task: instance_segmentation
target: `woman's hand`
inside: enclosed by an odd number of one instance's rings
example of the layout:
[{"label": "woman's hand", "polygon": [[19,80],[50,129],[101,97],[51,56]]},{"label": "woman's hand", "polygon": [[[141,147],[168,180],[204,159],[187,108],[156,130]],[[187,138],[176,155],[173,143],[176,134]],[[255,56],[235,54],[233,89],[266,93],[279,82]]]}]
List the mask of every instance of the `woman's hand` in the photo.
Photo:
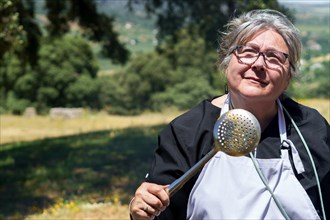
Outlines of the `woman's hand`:
[{"label": "woman's hand", "polygon": [[169,186],[159,185],[153,183],[144,182],[140,186],[135,192],[135,196],[132,200],[130,204],[130,213],[133,220],[148,220],[153,219],[157,216],[163,211],[164,211],[169,204],[169,196],[167,188]]}]

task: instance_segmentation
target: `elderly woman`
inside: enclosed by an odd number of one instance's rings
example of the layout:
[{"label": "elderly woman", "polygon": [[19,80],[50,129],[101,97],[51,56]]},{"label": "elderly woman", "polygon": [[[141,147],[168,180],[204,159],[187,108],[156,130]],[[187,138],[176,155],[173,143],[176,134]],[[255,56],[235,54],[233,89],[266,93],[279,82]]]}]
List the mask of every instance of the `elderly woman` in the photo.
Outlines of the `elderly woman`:
[{"label": "elderly woman", "polygon": [[[159,145],[155,153],[154,161],[144,183],[136,191],[130,205],[130,213],[132,219],[210,219],[326,219],[330,209],[330,168],[329,123],[315,110],[297,103],[284,94],[292,77],[297,73],[300,56],[301,44],[297,30],[283,14],[272,10],[254,10],[230,21],[221,40],[220,51],[220,62],[226,76],[228,87],[228,94],[203,101],[191,110],[172,121],[159,135]],[[245,109],[250,112],[258,119],[261,129],[261,139],[254,152],[242,157],[233,157],[219,151],[204,167],[200,173],[191,179],[173,196],[169,197],[168,186],[187,171],[212,149],[213,139],[213,128],[218,117],[233,108]]]}]

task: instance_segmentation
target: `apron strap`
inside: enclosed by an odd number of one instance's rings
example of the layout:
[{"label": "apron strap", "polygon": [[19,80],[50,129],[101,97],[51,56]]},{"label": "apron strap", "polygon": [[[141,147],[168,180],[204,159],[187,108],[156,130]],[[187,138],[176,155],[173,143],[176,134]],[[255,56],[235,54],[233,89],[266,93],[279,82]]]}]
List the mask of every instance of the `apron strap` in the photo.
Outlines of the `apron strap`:
[{"label": "apron strap", "polygon": [[[299,175],[300,174],[304,172],[305,172],[304,167],[298,152],[296,148],[291,140],[287,139],[282,142],[282,147],[281,152],[283,156],[283,153],[283,149],[291,151],[293,163],[294,167]],[[288,155],[286,154],[284,154],[284,155]]]},{"label": "apron strap", "polygon": [[230,110],[230,95],[228,92],[227,98],[226,98],[223,106],[220,113],[219,117],[226,113]]},{"label": "apron strap", "polygon": [[291,140],[287,139],[286,126],[283,110],[283,107],[279,99],[277,99],[278,109],[278,117],[279,131],[281,140],[281,144],[282,148],[281,151],[281,155],[285,157],[285,158],[282,159],[288,159],[290,158],[286,158],[288,154],[283,152],[283,150],[287,150],[289,149],[291,151],[293,162],[294,167],[299,175],[300,174],[304,172],[305,172],[303,164],[298,152],[295,146]]},{"label": "apron strap", "polygon": [[273,191],[269,185],[267,180],[260,168],[259,164],[254,155],[250,151],[250,156],[254,166],[259,176],[266,188],[268,190],[277,206],[285,219],[288,220],[290,220],[290,218],[287,213],[280,201],[278,200],[276,195],[275,195]]}]

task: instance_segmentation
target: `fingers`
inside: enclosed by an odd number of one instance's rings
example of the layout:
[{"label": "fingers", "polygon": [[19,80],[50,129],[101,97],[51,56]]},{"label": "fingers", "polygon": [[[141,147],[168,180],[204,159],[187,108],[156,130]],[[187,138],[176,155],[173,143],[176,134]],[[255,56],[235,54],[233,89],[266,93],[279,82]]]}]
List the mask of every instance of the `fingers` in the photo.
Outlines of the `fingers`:
[{"label": "fingers", "polygon": [[145,202],[162,211],[169,205],[169,196],[166,190],[168,188],[165,186],[163,186],[155,184],[146,183],[143,187],[147,187],[145,188],[148,193],[145,193],[143,196],[143,200],[144,198]]},{"label": "fingers", "polygon": [[144,182],[136,191],[135,196],[131,203],[130,208],[130,212],[133,219],[152,219],[157,216],[163,211],[164,211],[169,204],[169,196],[167,190],[167,186],[165,186]]},{"label": "fingers", "polygon": [[156,209],[152,206],[145,202],[139,198],[135,197],[131,203],[130,212],[133,219],[137,219],[141,220],[148,219],[153,219],[161,213],[161,211]]},{"label": "fingers", "polygon": [[151,206],[150,206],[147,204],[145,204],[143,210],[146,214],[147,212],[148,218],[149,216],[151,220],[152,219],[156,216],[157,216],[162,212],[160,211],[155,209]]}]

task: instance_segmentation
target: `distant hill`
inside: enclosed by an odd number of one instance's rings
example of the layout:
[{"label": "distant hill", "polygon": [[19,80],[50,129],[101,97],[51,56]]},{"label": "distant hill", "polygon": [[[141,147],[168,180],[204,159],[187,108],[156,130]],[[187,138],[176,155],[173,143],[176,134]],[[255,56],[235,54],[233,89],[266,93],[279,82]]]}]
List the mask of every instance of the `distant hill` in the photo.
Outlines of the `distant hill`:
[{"label": "distant hill", "polygon": [[[133,56],[137,54],[153,50],[157,42],[156,37],[157,31],[155,25],[155,18],[147,15],[145,12],[142,4],[134,4],[134,10],[130,10],[127,6],[127,0],[116,0],[112,1],[106,0],[97,0],[97,9],[102,13],[109,15],[115,19],[115,28],[118,32],[120,41],[124,43],[127,49],[131,51]],[[100,56],[100,69],[105,70],[109,68],[114,69],[119,68],[115,65],[112,65],[110,59],[104,59]]]},{"label": "distant hill", "polygon": [[330,17],[330,2],[326,1],[280,1],[284,6],[289,8],[289,9],[293,10],[295,17],[295,23],[298,28],[303,32],[309,31],[316,32],[324,32],[329,34],[330,30],[330,23],[329,25]]}]

